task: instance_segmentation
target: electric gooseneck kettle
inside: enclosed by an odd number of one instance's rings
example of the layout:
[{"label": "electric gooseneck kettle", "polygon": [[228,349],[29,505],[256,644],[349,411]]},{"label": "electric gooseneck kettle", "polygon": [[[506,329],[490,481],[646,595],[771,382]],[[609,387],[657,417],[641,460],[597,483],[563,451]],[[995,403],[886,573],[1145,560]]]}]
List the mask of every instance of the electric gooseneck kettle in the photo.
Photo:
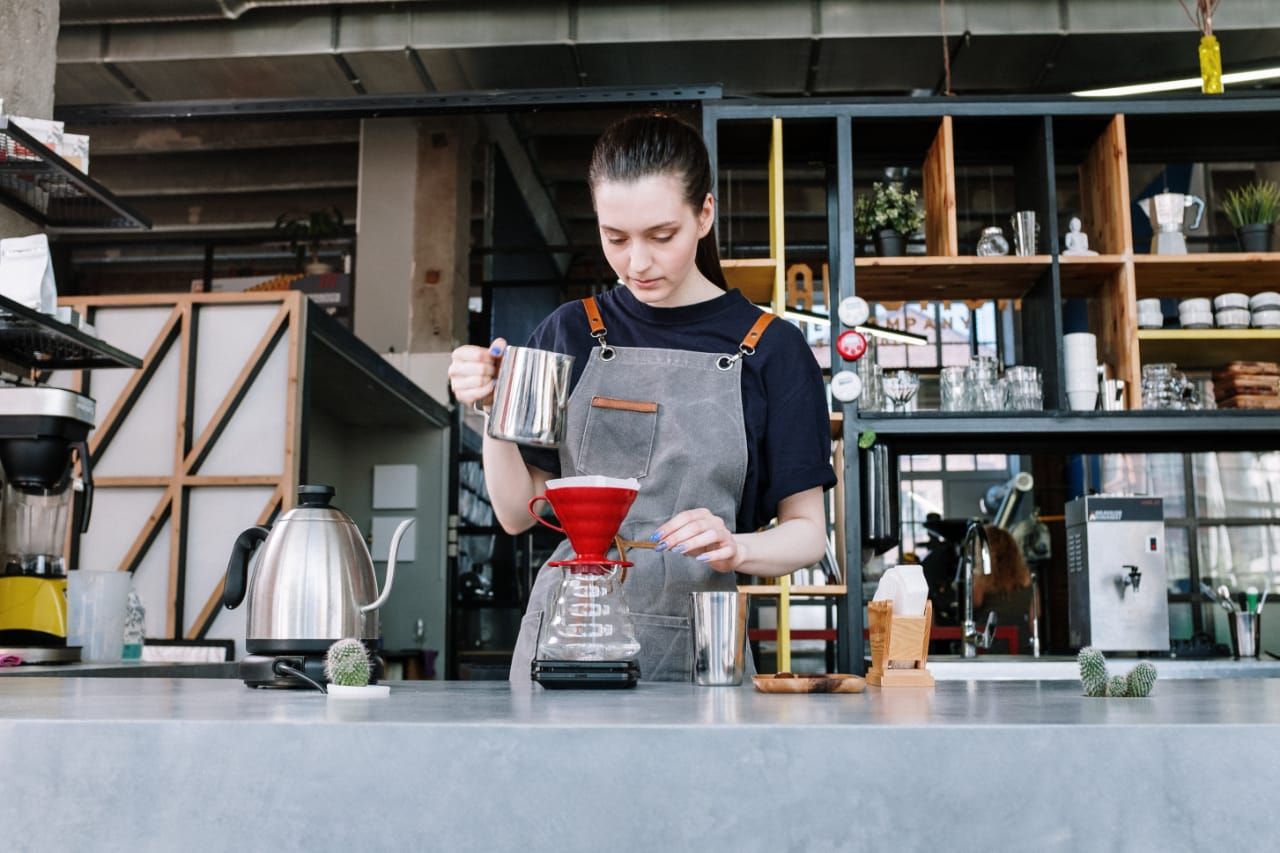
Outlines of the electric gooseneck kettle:
[{"label": "electric gooseneck kettle", "polygon": [[329,503],[336,491],[328,485],[303,485],[298,488],[298,503],[269,528],[258,526],[248,528],[236,539],[228,565],[222,603],[228,608],[236,609],[247,596],[246,647],[249,656],[242,662],[241,673],[251,686],[303,686],[306,682],[295,671],[322,677],[323,655],[338,638],[360,638],[372,652],[379,647],[378,609],[385,603],[392,588],[399,542],[414,519],[403,520],[392,537],[384,587],[379,595],[372,559],[361,533],[349,516]]}]

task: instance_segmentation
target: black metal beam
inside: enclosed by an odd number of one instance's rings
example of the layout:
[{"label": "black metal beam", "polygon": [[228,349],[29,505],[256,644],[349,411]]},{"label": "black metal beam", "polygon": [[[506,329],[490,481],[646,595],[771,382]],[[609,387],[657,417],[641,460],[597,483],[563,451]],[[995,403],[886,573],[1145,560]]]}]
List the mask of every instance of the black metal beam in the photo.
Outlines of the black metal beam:
[{"label": "black metal beam", "polygon": [[574,107],[717,100],[723,96],[720,84],[669,87],[584,87],[568,89],[484,90],[442,93],[383,95],[336,98],[261,99],[232,99],[65,106],[54,109],[58,120],[79,124],[107,123],[134,120],[172,121],[190,119],[272,118],[276,119],[396,117],[440,113],[506,112],[534,108]]},{"label": "black metal beam", "polygon": [[962,413],[914,412],[907,414],[863,414],[854,425],[846,418],[846,432],[871,429],[897,453],[964,453],[968,452],[1025,453],[1138,453],[1280,450],[1280,414],[1269,411],[1210,411],[1148,411],[1077,413],[1054,412],[1006,413],[991,417]]}]

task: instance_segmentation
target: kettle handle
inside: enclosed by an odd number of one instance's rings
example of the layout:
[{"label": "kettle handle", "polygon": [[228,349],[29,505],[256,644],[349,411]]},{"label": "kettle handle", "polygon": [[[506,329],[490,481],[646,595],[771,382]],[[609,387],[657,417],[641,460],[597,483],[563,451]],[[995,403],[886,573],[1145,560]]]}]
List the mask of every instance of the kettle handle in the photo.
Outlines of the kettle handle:
[{"label": "kettle handle", "polygon": [[1194,220],[1186,230],[1193,231],[1200,227],[1201,222],[1205,209],[1205,201],[1196,196],[1188,195],[1184,207],[1189,207],[1195,205],[1197,208]]},{"label": "kettle handle", "polygon": [[375,601],[360,607],[360,612],[364,613],[381,607],[386,601],[392,588],[396,566],[399,545],[404,532],[417,520],[413,518],[405,518],[397,527],[393,534],[389,549],[386,575],[383,588]]},{"label": "kettle handle", "polygon": [[249,563],[253,553],[259,544],[265,540],[270,532],[267,527],[255,526],[245,530],[236,538],[228,564],[223,593],[223,603],[226,608],[233,609],[241,604],[246,594]]}]

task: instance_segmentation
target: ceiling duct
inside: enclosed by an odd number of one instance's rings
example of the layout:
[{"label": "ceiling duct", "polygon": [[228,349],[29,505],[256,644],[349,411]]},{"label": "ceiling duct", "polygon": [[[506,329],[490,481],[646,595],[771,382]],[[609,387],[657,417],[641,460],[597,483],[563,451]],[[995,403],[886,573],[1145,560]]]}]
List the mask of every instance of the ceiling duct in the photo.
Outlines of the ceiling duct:
[{"label": "ceiling duct", "polygon": [[238,19],[247,11],[262,8],[275,8],[292,6],[373,5],[394,5],[389,0],[310,0],[60,0],[60,18],[62,25],[86,25]]}]

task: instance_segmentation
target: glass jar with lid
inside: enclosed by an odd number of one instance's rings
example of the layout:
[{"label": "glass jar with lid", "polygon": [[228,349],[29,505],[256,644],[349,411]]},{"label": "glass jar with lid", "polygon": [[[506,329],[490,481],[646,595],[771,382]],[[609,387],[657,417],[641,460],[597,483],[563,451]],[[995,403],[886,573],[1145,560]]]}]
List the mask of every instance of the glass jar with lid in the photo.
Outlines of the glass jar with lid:
[{"label": "glass jar with lid", "polygon": [[1008,255],[1010,247],[1008,241],[1004,236],[1001,226],[991,226],[983,229],[981,237],[977,244],[976,255],[981,256],[1001,256]]}]

